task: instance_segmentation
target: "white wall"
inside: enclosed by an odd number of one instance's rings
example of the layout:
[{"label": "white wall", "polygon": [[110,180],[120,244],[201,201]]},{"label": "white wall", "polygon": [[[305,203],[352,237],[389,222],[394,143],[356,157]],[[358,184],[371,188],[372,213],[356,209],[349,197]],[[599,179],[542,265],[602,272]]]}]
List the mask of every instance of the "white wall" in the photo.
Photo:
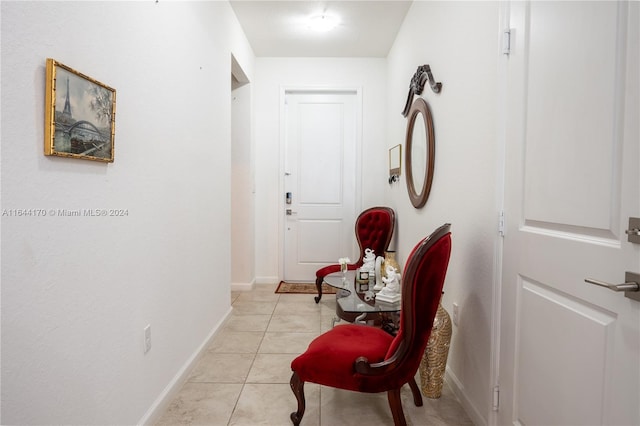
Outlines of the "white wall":
[{"label": "white wall", "polygon": [[231,245],[232,249],[231,258],[231,277],[233,290],[244,290],[252,288],[255,277],[255,240],[254,236],[255,218],[253,171],[252,124],[251,85],[248,84],[233,90],[231,102],[232,108],[231,187]]},{"label": "white wall", "polygon": [[[2,424],[131,424],[148,419],[230,310],[230,60],[232,51],[247,74],[252,75],[252,53],[227,2],[1,2],[2,118],[2,209],[127,209],[127,217],[2,217]],[[43,156],[45,60],[49,56],[117,89],[115,163],[109,164]],[[143,327],[152,325],[152,350],[143,355]]]},{"label": "white wall", "polygon": [[443,84],[442,92],[436,95],[427,84],[422,95],[430,105],[434,122],[436,142],[435,171],[431,194],[426,206],[419,210],[413,208],[407,194],[403,161],[403,174],[400,182],[393,185],[387,193],[390,205],[395,208],[398,216],[397,238],[399,259],[402,265],[415,244],[442,223],[452,222],[452,255],[444,290],[443,306],[451,313],[454,301],[460,308],[460,323],[454,328],[448,364],[450,382],[457,388],[467,410],[477,424],[487,424],[491,403],[491,323],[495,257],[494,252],[499,243],[497,228],[500,199],[498,172],[500,166],[497,129],[498,49],[499,17],[498,2],[414,2],[388,57],[388,107],[387,111],[389,148],[404,138],[407,121],[400,113],[405,104],[410,79],[419,65],[429,64],[437,81]]},{"label": "white wall", "polygon": [[280,208],[285,199],[280,190],[281,175],[280,128],[280,98],[283,88],[319,87],[336,88],[360,88],[362,95],[362,161],[363,167],[361,205],[362,209],[383,203],[388,171],[387,159],[388,153],[386,136],[386,59],[369,58],[257,58],[253,90],[255,114],[256,174],[256,282],[277,282],[281,279],[279,270],[282,263],[280,241]]}]

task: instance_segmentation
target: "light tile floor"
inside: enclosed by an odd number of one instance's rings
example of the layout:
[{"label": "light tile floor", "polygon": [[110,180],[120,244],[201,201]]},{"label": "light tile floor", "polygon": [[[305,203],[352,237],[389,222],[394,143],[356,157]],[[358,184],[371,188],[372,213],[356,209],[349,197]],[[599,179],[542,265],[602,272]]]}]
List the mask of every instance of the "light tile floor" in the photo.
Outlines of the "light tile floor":
[{"label": "light tile floor", "polygon": [[[160,419],[157,425],[292,425],[288,415],[296,409],[296,400],[289,386],[291,374],[290,361],[305,350],[311,340],[331,327],[335,312],[335,296],[326,294],[318,305],[310,294],[275,294],[275,285],[259,285],[252,292],[232,292],[233,313],[215,337],[191,373],[190,377]],[[366,394],[335,389],[309,383],[305,385],[306,409],[301,425],[329,426],[344,425],[372,426],[393,424],[386,394]],[[402,393],[403,408],[408,425],[456,426],[472,424],[452,392],[445,383],[442,397],[438,399],[423,398],[425,404],[421,407],[414,406],[408,385],[404,387]]]}]

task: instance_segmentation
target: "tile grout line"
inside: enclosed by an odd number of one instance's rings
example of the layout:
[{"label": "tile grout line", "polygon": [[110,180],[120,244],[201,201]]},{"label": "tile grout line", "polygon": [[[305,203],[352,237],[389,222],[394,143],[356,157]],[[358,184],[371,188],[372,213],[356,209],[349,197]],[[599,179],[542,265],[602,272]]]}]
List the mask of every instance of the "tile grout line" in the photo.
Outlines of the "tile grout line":
[{"label": "tile grout line", "polygon": [[242,395],[246,385],[251,371],[254,365],[260,348],[263,342],[267,332],[270,323],[276,308],[276,307],[280,300],[280,294],[277,299],[266,326],[262,333],[262,337],[255,350],[254,356],[250,366],[244,379],[239,393],[227,422],[227,426],[229,426],[237,408],[239,400]]}]

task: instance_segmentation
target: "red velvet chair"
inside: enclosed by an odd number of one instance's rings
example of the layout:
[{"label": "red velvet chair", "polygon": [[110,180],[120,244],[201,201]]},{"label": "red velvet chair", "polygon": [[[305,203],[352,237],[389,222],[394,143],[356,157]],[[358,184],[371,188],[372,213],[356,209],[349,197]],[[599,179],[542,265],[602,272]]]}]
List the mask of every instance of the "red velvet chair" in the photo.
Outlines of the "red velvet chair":
[{"label": "red velvet chair", "polygon": [[[393,209],[386,207],[372,207],[362,212],[358,217],[355,224],[355,230],[356,236],[360,249],[359,259],[354,263],[347,265],[348,270],[354,270],[363,265],[364,250],[368,248],[372,249],[377,256],[384,256],[384,252],[388,249],[393,233],[395,225],[395,213]],[[316,285],[318,293],[314,301],[318,304],[322,296],[322,286],[325,276],[331,273],[340,271],[340,264],[333,264],[324,267],[316,271]]]},{"label": "red velvet chair", "polygon": [[293,425],[299,425],[305,412],[304,382],[310,382],[341,389],[370,393],[387,392],[395,425],[406,425],[400,397],[400,389],[405,383],[410,385],[416,406],[422,406],[422,399],[415,377],[428,340],[441,296],[451,250],[450,224],[445,224],[419,243],[413,250],[406,264],[402,278],[402,305],[399,330],[395,337],[375,327],[351,324],[337,326],[313,340],[305,353],[293,360],[291,366],[293,373],[290,384],[299,404],[297,410],[290,415]]}]

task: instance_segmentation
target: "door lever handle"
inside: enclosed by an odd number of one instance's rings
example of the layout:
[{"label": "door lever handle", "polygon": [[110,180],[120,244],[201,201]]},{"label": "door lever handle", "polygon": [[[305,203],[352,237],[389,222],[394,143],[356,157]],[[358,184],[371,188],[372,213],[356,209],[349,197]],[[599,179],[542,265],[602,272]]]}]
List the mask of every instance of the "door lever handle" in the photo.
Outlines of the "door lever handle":
[{"label": "door lever handle", "polygon": [[640,291],[640,284],[637,282],[631,281],[620,284],[613,284],[589,278],[586,278],[585,282],[603,287],[609,288],[609,289],[617,292],[624,291]]},{"label": "door lever handle", "polygon": [[605,287],[613,291],[620,292],[624,291],[625,297],[635,300],[640,302],[640,274],[627,271],[625,275],[625,282],[621,284],[613,284],[602,281],[589,278],[585,279],[585,282],[596,285],[600,286]]}]

